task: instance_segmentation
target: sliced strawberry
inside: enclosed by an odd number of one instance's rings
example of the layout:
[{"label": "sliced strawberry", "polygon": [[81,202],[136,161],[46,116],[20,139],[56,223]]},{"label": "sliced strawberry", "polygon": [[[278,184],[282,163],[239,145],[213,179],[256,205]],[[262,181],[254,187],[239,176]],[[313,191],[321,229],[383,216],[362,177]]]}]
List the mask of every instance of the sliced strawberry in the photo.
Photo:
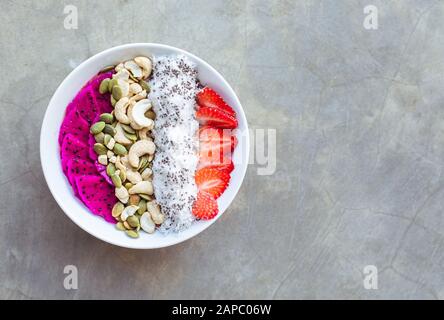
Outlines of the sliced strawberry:
[{"label": "sliced strawberry", "polygon": [[218,213],[218,206],[216,201],[214,197],[210,194],[204,191],[199,191],[196,200],[193,205],[192,210],[193,215],[198,219],[209,220],[215,217]]},{"label": "sliced strawberry", "polygon": [[196,118],[201,125],[206,125],[213,126],[219,128],[233,129],[237,127],[238,123],[236,117],[229,114],[217,108],[207,107],[202,107],[197,110],[196,114]]},{"label": "sliced strawberry", "polygon": [[228,159],[230,160],[224,162],[218,163],[214,163],[206,161],[199,161],[198,168],[198,169],[207,168],[211,168],[226,172],[226,173],[230,174],[234,169],[234,165],[231,159]]},{"label": "sliced strawberry", "polygon": [[229,184],[230,176],[227,172],[223,171],[213,168],[204,168],[196,171],[195,178],[196,184],[199,190],[200,191],[204,191],[209,193],[217,199],[225,190]]},{"label": "sliced strawberry", "polygon": [[224,145],[230,144],[230,151],[233,152],[237,144],[237,138],[233,134],[232,130],[228,129],[216,128],[208,126],[204,126],[199,129],[199,140],[202,144],[202,142],[219,142]]},{"label": "sliced strawberry", "polygon": [[235,117],[236,115],[235,111],[212,89],[206,86],[203,90],[198,93],[196,99],[197,99],[197,103],[202,107],[207,107],[220,109],[232,116]]},{"label": "sliced strawberry", "polygon": [[235,147],[237,144],[237,138],[231,134],[231,129],[224,129],[208,127],[207,126],[199,129],[199,154],[200,158],[204,158],[213,159],[212,163],[213,162],[222,162],[224,157],[229,155],[233,152]]}]

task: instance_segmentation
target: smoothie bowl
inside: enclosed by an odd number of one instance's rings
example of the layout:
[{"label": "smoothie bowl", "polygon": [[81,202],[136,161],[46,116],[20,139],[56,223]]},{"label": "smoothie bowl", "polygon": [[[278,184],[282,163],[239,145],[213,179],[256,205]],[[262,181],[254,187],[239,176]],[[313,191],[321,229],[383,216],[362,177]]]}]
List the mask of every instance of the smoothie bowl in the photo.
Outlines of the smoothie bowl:
[{"label": "smoothie bowl", "polygon": [[164,247],[178,243],[195,236],[216,221],[232,202],[241,185],[248,163],[249,140],[247,123],[240,103],[233,90],[217,71],[201,59],[180,49],[158,44],[129,44],[109,49],[92,57],[73,70],[57,89],[49,104],[42,126],[40,151],[43,171],[50,190],[63,211],[80,227],[94,236],[107,242],[124,247],[144,249]]}]

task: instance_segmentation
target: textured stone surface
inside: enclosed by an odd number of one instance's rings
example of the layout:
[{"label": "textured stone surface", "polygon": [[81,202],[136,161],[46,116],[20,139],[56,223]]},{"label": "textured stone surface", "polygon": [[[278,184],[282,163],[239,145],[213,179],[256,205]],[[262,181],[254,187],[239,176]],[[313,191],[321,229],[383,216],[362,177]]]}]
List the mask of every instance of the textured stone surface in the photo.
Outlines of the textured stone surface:
[{"label": "textured stone surface", "polygon": [[[444,184],[441,161],[444,155],[444,23],[444,2],[423,0],[373,1],[379,10],[379,30],[365,30],[363,9],[369,1],[71,1],[3,1],[0,17],[3,26],[0,30],[0,64],[4,82],[0,89],[0,143],[3,152],[0,164],[0,195],[3,230],[0,235],[0,298],[327,298],[361,299],[412,298],[444,298]],[[258,176],[257,165],[251,165],[239,194],[223,218],[203,234],[177,246],[156,251],[134,251],[111,246],[88,235],[69,220],[54,201],[45,183],[39,161],[39,131],[45,109],[54,90],[72,68],[91,55],[112,46],[130,42],[159,42],[187,49],[205,59],[222,73],[238,93],[252,128],[277,129],[277,169],[272,176]],[[77,265],[79,272],[79,290],[68,291],[63,288],[63,267],[70,264]],[[79,9],[79,29],[65,31],[63,7],[71,2]],[[363,285],[363,267],[374,264],[379,270],[378,290],[366,290]]]}]

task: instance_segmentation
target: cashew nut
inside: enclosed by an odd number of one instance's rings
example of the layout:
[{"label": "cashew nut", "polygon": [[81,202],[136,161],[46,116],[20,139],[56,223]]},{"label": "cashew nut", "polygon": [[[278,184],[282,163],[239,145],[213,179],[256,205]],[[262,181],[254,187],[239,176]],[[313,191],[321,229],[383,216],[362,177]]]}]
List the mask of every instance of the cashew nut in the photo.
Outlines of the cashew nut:
[{"label": "cashew nut", "polygon": [[145,168],[141,174],[142,181],[143,180],[147,180],[151,177],[152,173],[152,169],[150,168],[146,168],[146,170]]},{"label": "cashew nut", "polygon": [[143,76],[145,79],[149,77],[151,75],[152,69],[152,60],[146,57],[137,57],[133,60],[143,69]]},{"label": "cashew nut", "polygon": [[153,139],[149,136],[147,134],[149,130],[151,130],[150,128],[146,127],[139,130],[139,138],[142,140],[148,140],[153,141]]},{"label": "cashew nut", "polygon": [[142,91],[143,91],[142,87],[137,83],[134,83],[130,84],[130,94],[137,94]]},{"label": "cashew nut", "polygon": [[134,103],[140,100],[145,99],[147,96],[147,94],[146,90],[143,90],[139,92],[130,98],[129,102],[132,104],[136,104]]},{"label": "cashew nut", "polygon": [[129,70],[135,78],[141,78],[142,76],[142,70],[140,66],[134,61],[133,60],[129,60],[124,63],[125,68]]},{"label": "cashew nut", "polygon": [[108,163],[108,159],[107,155],[99,155],[98,160],[99,163],[106,166]]},{"label": "cashew nut", "polygon": [[151,182],[149,181],[141,181],[129,189],[129,194],[138,194],[142,193],[143,194],[152,195],[153,193],[153,186]]},{"label": "cashew nut", "polygon": [[128,202],[129,198],[129,194],[127,189],[123,186],[119,188],[116,188],[115,191],[115,195],[121,202],[125,204]]},{"label": "cashew nut", "polygon": [[115,71],[118,72],[120,72],[123,68],[124,70],[124,67],[123,63],[119,63],[115,68]]},{"label": "cashew nut", "polygon": [[158,225],[163,223],[165,219],[165,216],[161,213],[159,205],[154,201],[151,201],[147,203],[147,209],[151,216],[151,217],[155,224],[159,224]]},{"label": "cashew nut", "polygon": [[133,205],[131,205],[127,207],[122,211],[120,218],[121,216],[122,221],[126,221],[129,216],[133,216],[139,208],[140,207]]},{"label": "cashew nut", "polygon": [[137,102],[132,109],[132,117],[136,123],[138,125],[142,127],[151,127],[151,129],[154,125],[154,120],[150,119],[145,116],[145,112],[149,110],[152,106],[151,102],[147,99],[144,99]]},{"label": "cashew nut", "polygon": [[115,129],[116,129],[116,133],[114,137],[114,140],[119,143],[123,145],[129,145],[133,142],[127,138],[124,133],[124,131],[120,124],[121,123],[117,123]]},{"label": "cashew nut", "polygon": [[136,184],[142,181],[143,179],[141,175],[138,171],[131,169],[130,169],[126,171],[126,176],[129,181],[133,184]]},{"label": "cashew nut", "polygon": [[129,71],[123,68],[123,69],[120,70],[115,74],[113,76],[114,79],[120,79],[126,81],[130,80],[129,79]]},{"label": "cashew nut", "polygon": [[132,116],[132,112],[134,105],[135,104],[131,102],[131,98],[130,101],[130,103],[127,110],[127,115],[130,121],[130,125],[133,129],[138,130],[142,129],[142,127],[136,124]]},{"label": "cashew nut", "polygon": [[132,145],[128,153],[128,158],[130,165],[136,168],[138,167],[139,163],[139,158],[144,155],[146,154],[151,155],[153,155],[155,151],[155,145],[152,141],[146,140],[139,140]]},{"label": "cashew nut", "polygon": [[126,155],[121,157],[120,156],[120,161],[125,167],[129,169],[130,168],[132,168],[130,164],[129,165],[128,156]]},{"label": "cashew nut", "polygon": [[114,114],[117,120],[120,122],[124,124],[130,124],[130,121],[127,115],[126,114],[126,110],[128,106],[129,98],[127,97],[122,97],[115,105]]},{"label": "cashew nut", "polygon": [[117,169],[121,171],[122,171],[126,172],[127,170],[126,166],[123,164],[121,159],[120,156],[118,156],[115,164],[116,168]]},{"label": "cashew nut", "polygon": [[155,224],[152,219],[150,213],[146,212],[141,216],[140,221],[140,225],[142,229],[143,230],[148,233],[154,233],[155,229]]}]

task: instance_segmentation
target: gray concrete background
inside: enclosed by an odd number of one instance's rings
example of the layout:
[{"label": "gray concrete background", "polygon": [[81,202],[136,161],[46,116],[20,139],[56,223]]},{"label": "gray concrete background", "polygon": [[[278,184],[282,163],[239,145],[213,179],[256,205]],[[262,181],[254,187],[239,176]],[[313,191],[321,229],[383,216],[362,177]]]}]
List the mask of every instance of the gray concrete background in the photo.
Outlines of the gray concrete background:
[{"label": "gray concrete background", "polygon": [[[343,299],[444,298],[444,183],[442,159],[444,152],[444,2],[427,0],[363,1],[20,1],[1,0],[0,65],[3,80],[0,89],[0,143],[2,150],[0,166],[0,194],[2,229],[0,236],[0,298],[127,298],[131,299],[172,298],[339,298]],[[159,42],[183,48],[207,60],[223,74],[240,96],[251,128],[277,128],[277,170],[273,176],[257,176],[257,165],[250,166],[241,191],[223,218],[201,235],[174,247],[152,251],[133,251],[112,246],[95,239],[76,226],[66,217],[53,199],[45,183],[39,160],[39,132],[45,109],[56,87],[77,64],[94,54],[112,46],[130,42]],[[69,264],[77,265],[79,272],[79,290],[67,291],[63,288],[63,267]],[[373,3],[379,10],[379,30],[363,29],[363,7]],[[365,290],[363,284],[363,267],[374,264],[379,270],[379,290]],[[79,8],[79,30],[65,30],[63,8],[70,2]]]}]

